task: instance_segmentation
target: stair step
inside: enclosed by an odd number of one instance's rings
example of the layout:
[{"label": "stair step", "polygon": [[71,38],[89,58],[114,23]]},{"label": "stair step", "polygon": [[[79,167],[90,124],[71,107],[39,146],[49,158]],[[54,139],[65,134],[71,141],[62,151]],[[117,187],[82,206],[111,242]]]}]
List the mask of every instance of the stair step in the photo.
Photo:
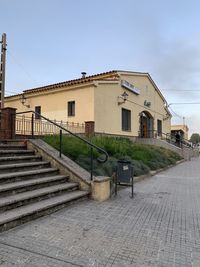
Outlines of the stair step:
[{"label": "stair step", "polygon": [[8,196],[8,192],[15,192],[13,193],[20,192],[17,190],[28,190],[30,191],[35,186],[40,186],[40,189],[42,185],[45,186],[48,184],[54,185],[52,184],[55,183],[61,183],[67,181],[68,181],[69,177],[64,175],[57,175],[55,176],[45,177],[22,181],[11,183],[4,184],[0,185],[0,195],[2,196],[3,193],[6,193]]},{"label": "stair step", "polygon": [[29,179],[39,177],[37,178],[41,177],[42,174],[43,178],[45,176],[51,176],[51,174],[59,173],[57,168],[43,168],[45,169],[32,170],[19,172],[13,173],[0,174],[0,183],[13,182],[15,180]]},{"label": "stair step", "polygon": [[22,150],[26,149],[26,145],[22,144],[0,144],[0,150]]},{"label": "stair step", "polygon": [[33,161],[31,162],[36,161],[42,160],[40,159],[43,157],[39,156],[35,155],[36,156],[29,155],[31,156],[27,155],[29,156],[16,156],[4,157],[0,157],[0,165],[12,162],[13,160],[16,163],[24,162],[29,161],[27,162]]},{"label": "stair step", "polygon": [[43,200],[36,203],[33,203],[29,205],[23,206],[14,210],[10,210],[0,214],[0,232],[4,231],[23,223],[35,218],[37,218],[47,214],[49,214],[57,210],[62,208],[69,202],[89,195],[88,191],[83,191],[78,190],[70,192],[69,192],[60,196],[53,197],[49,199]]},{"label": "stair step", "polygon": [[27,150],[24,140],[1,140],[0,143],[0,232],[4,231],[31,220],[51,213],[62,208],[72,201],[88,197],[90,192],[78,190],[79,184],[75,182],[69,182],[69,176],[59,174],[59,169],[50,167],[50,162],[43,161],[41,156],[37,156],[33,150]]},{"label": "stair step", "polygon": [[21,193],[0,198],[0,211],[3,211],[14,208],[31,203],[45,199],[63,193],[64,191],[76,189],[78,188],[78,184],[76,183],[71,183],[67,182],[69,183],[65,183],[46,187],[34,190]]},{"label": "stair step", "polygon": [[42,168],[47,167],[51,164],[48,162],[44,161],[40,161],[38,162],[34,162],[20,163],[10,164],[0,165],[0,171],[1,175],[3,173],[8,173],[21,170],[26,170],[30,169],[28,170],[35,168]]},{"label": "stair step", "polygon": [[0,157],[9,156],[13,156],[21,154],[22,155],[34,155],[35,152],[31,150],[24,150],[20,149],[22,150],[0,150]]},{"label": "stair step", "polygon": [[24,144],[24,142],[27,142],[23,139],[2,139],[4,140],[0,140],[0,144],[16,144],[16,143],[20,144]]}]

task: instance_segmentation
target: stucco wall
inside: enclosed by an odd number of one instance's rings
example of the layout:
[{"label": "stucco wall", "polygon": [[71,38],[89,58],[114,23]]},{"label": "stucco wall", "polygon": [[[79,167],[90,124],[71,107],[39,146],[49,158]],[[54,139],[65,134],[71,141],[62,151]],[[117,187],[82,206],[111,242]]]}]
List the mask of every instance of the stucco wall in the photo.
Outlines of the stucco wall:
[{"label": "stucco wall", "polygon": [[[30,104],[30,108],[26,108],[26,107],[22,105],[19,99],[19,96],[12,99],[6,99],[5,106],[13,107],[17,108],[17,112],[25,111],[30,110],[34,110],[36,106],[41,106],[41,114],[46,117],[52,119],[61,120],[71,122],[83,123],[86,121],[94,121],[94,109],[93,92],[94,94],[93,86],[89,86],[85,87],[85,86],[74,88],[67,89],[69,88],[64,88],[61,90],[56,90],[54,93],[50,91],[48,92],[25,94],[27,99],[26,104]],[[68,101],[75,101],[75,116],[68,116],[67,111],[67,105]]]},{"label": "stucco wall", "polygon": [[177,131],[182,130],[182,131],[184,134],[183,138],[187,140],[188,140],[188,130],[189,130],[187,125],[171,125],[171,130],[173,131]]},{"label": "stucco wall", "polygon": [[[152,117],[154,122],[154,130],[157,130],[157,121],[158,119],[162,121],[162,132],[166,133],[170,133],[170,119],[164,120],[166,113],[164,106],[165,101],[157,91],[154,84],[151,81],[147,75],[142,75],[123,73],[119,72],[120,78],[111,79],[82,84],[80,85],[57,88],[53,90],[45,90],[40,92],[24,94],[27,99],[26,104],[30,105],[30,109],[23,106],[19,100],[20,96],[16,96],[11,98],[7,98],[5,104],[6,107],[13,107],[17,108],[17,112],[28,110],[34,110],[36,106],[41,106],[41,114],[51,119],[61,120],[70,122],[81,123],[88,121],[95,121],[95,132],[122,135],[137,136],[140,129],[140,113],[147,110]],[[131,131],[122,131],[122,107],[131,111]],[[140,94],[137,95],[126,89],[121,86],[121,80],[125,80],[136,87],[140,89]],[[75,116],[68,117],[67,110],[67,105],[68,101],[75,101]],[[118,104],[118,97],[123,94],[124,91],[128,94],[128,99],[125,103]],[[145,100],[152,103],[150,107],[144,105]]]},{"label": "stucco wall", "polygon": [[[136,87],[140,89],[140,95],[137,95],[122,87],[121,86],[121,82],[99,82],[97,87],[95,89],[94,99],[95,107],[94,115],[95,119],[95,131],[99,132],[103,132],[113,134],[117,134],[130,135],[137,136],[140,129],[139,118],[139,114],[143,111],[148,111],[154,119],[154,129],[157,130],[157,119],[162,120],[162,132],[166,133],[170,133],[170,126],[171,124],[170,119],[163,120],[166,116],[166,111],[164,107],[164,101],[158,93],[155,88],[147,77],[143,76],[121,75],[121,79],[125,80],[132,84]],[[131,131],[122,131],[121,127],[122,121],[122,117],[121,112],[122,108],[131,110]],[[119,105],[118,102],[118,97],[125,91],[128,95],[128,99],[126,102]],[[149,108],[143,105],[145,100],[151,102],[151,107]]]}]

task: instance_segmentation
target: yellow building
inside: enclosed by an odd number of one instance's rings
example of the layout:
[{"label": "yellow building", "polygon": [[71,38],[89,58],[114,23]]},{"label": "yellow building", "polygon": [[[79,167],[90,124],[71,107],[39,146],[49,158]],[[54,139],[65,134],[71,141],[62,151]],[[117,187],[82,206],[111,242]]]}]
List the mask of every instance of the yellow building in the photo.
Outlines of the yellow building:
[{"label": "yellow building", "polygon": [[180,132],[182,138],[188,140],[188,133],[189,129],[187,125],[171,125],[171,134],[174,135],[175,135],[176,132]]},{"label": "yellow building", "polygon": [[83,123],[87,121],[95,121],[95,132],[119,135],[150,137],[154,135],[161,135],[161,133],[169,134],[171,129],[171,115],[167,108],[166,101],[150,75],[147,73],[124,71],[109,71],[111,72],[102,73],[90,76],[83,75],[80,79],[77,79],[27,90],[24,90],[22,94],[6,97],[5,102],[5,107],[10,107],[17,108],[17,112],[33,110],[41,114],[47,118],[77,123]]}]

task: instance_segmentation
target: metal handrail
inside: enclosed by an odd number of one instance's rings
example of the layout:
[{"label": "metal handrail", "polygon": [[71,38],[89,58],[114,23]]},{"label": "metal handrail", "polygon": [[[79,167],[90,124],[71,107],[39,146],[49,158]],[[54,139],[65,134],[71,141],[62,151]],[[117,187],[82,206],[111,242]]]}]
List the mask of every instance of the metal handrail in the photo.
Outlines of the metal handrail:
[{"label": "metal handrail", "polygon": [[[176,144],[176,140],[175,136],[170,133],[166,134],[167,133],[159,132],[159,134],[157,130],[148,130],[147,132],[149,133],[149,137],[147,138],[151,137],[152,138],[156,138],[158,136],[162,137],[160,138],[162,139],[170,142],[171,143]],[[187,139],[181,137],[180,142],[180,146],[178,147],[187,146],[185,147],[190,147],[190,146]],[[141,134],[140,130],[139,132],[139,136]]]},{"label": "metal handrail", "polygon": [[[53,124],[41,118],[38,120],[35,116],[34,123],[34,135],[41,136],[41,135],[52,134],[56,133],[59,134],[59,128]],[[16,125],[16,129],[15,133],[18,134],[31,134],[31,128],[32,118],[30,114],[23,114],[21,115],[16,115],[15,117]],[[79,134],[84,133],[85,129],[85,124],[83,123],[78,123],[52,120],[56,123],[70,131],[76,134]]]},{"label": "metal handrail", "polygon": [[61,158],[62,150],[62,130],[66,131],[67,132],[73,136],[77,138],[85,143],[90,146],[91,150],[90,158],[91,162],[91,166],[90,177],[92,181],[93,179],[93,148],[94,148],[98,151],[104,154],[105,156],[105,158],[103,159],[98,158],[97,160],[101,163],[105,163],[108,159],[108,153],[103,149],[93,144],[87,140],[83,138],[78,135],[77,135],[60,125],[51,120],[36,112],[31,110],[32,111],[28,111],[20,112],[16,113],[16,115],[30,113],[32,113],[32,138],[34,135],[33,127],[34,123],[34,114],[38,116],[40,119],[40,117],[49,122],[53,124],[59,128],[60,128],[60,151],[59,155]]},{"label": "metal handrail", "polygon": [[[160,134],[166,136],[166,141],[167,139],[171,141],[173,140],[175,144],[176,142],[176,137],[170,133],[171,134],[162,133]],[[181,146],[185,145],[183,146],[189,147],[190,145],[189,146],[189,141],[186,139],[182,137],[180,137],[180,144]],[[175,138],[175,142],[174,140]]]}]

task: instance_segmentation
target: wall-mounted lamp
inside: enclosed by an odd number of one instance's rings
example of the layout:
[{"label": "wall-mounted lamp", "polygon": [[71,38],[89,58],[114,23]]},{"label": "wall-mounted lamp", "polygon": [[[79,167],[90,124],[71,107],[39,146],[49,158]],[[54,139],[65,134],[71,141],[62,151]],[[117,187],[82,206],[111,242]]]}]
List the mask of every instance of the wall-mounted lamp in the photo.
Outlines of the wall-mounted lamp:
[{"label": "wall-mounted lamp", "polygon": [[123,104],[121,103],[125,103],[125,100],[126,102],[128,98],[128,94],[124,91],[122,95],[118,96],[118,105]]},{"label": "wall-mounted lamp", "polygon": [[128,94],[124,91],[122,95],[121,95],[124,101],[126,101],[128,98]]},{"label": "wall-mounted lamp", "polygon": [[31,106],[26,104],[26,100],[27,100],[24,94],[22,94],[20,100],[20,101],[22,104],[23,105],[28,108],[31,108],[29,107]]},{"label": "wall-mounted lamp", "polygon": [[142,119],[142,117],[147,118],[147,116],[144,112],[140,112],[142,113],[139,113],[139,115]]}]

